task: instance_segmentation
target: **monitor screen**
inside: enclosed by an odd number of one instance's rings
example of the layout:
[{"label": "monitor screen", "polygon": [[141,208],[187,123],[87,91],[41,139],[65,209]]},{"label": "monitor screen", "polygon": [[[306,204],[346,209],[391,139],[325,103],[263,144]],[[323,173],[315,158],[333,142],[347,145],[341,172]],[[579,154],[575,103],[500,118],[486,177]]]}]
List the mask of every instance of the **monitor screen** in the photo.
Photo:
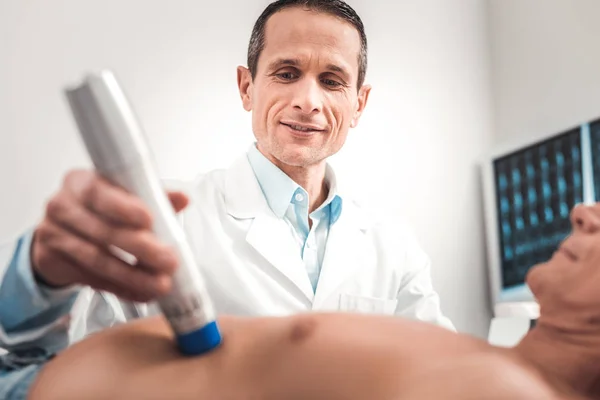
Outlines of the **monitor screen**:
[{"label": "monitor screen", "polygon": [[[497,222],[496,226],[500,260],[500,280],[499,301],[532,301],[532,296],[525,284],[525,277],[531,267],[550,258],[560,242],[570,233],[569,214],[574,205],[584,200],[584,192],[582,158],[582,141],[581,128],[576,128],[493,160],[493,172]],[[600,123],[596,129],[596,145],[600,147]],[[600,168],[600,160],[596,168]]]},{"label": "monitor screen", "polygon": [[589,127],[590,141],[592,165],[594,181],[594,192],[596,201],[600,200],[600,119],[592,122],[588,125]]}]

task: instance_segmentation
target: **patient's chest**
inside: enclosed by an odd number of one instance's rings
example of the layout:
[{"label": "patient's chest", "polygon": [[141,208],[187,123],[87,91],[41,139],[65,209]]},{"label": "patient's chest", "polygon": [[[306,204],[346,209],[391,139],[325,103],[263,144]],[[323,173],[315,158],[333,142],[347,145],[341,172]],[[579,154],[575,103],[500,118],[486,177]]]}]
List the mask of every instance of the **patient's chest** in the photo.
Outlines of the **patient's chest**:
[{"label": "patient's chest", "polygon": [[392,399],[421,376],[430,372],[432,367],[457,360],[464,357],[489,351],[489,347],[484,343],[431,325],[388,317],[378,317],[354,314],[311,314],[282,319],[254,319],[245,321],[229,334],[230,345],[228,358],[236,361],[228,376],[216,374],[215,380],[222,380],[225,387],[230,378],[242,383],[240,390],[261,390],[259,398],[266,400],[283,398],[291,400],[298,399]]}]

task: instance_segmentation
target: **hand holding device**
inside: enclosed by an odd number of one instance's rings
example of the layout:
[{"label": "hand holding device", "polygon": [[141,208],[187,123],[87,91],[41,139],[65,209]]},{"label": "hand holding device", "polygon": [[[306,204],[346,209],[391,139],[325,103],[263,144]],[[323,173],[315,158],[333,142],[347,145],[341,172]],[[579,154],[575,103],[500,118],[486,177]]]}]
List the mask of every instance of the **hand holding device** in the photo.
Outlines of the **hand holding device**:
[{"label": "hand holding device", "polygon": [[188,354],[199,354],[217,347],[222,339],[216,323],[216,313],[190,246],[160,183],[153,161],[151,152],[129,103],[111,71],[104,72],[90,75],[77,87],[67,89],[66,94],[82,138],[98,173],[108,181],[137,196],[152,211],[152,229],[158,238],[175,250],[178,264],[170,293],[157,299],[160,308],[174,330],[181,352]]},{"label": "hand holding device", "polygon": [[[31,247],[31,263],[35,277],[48,287],[66,287],[76,284],[89,286],[97,290],[111,292],[125,300],[140,302],[146,302],[168,293],[172,286],[172,278],[178,263],[175,250],[161,241],[152,231],[152,212],[139,198],[112,184],[93,171],[73,170],[67,174],[60,189],[47,203],[45,215],[35,230]],[[168,196],[175,211],[183,209],[189,203],[186,195],[180,192],[169,192]],[[114,247],[119,248],[132,255],[137,259],[134,267],[111,252]]]}]

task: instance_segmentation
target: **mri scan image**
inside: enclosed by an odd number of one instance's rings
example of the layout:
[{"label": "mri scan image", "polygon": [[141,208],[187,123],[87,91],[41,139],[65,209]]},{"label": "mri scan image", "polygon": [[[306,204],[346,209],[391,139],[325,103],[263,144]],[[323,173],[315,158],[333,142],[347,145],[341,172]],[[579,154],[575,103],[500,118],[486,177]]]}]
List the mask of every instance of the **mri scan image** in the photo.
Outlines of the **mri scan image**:
[{"label": "mri scan image", "polygon": [[[528,270],[536,264],[550,258],[560,242],[570,233],[569,214],[574,205],[583,201],[581,132],[579,128],[561,134],[497,160],[494,164],[497,208],[502,265],[503,288],[507,288],[523,284]],[[600,123],[596,130],[596,145],[600,153]],[[600,169],[600,156],[594,167]]]}]

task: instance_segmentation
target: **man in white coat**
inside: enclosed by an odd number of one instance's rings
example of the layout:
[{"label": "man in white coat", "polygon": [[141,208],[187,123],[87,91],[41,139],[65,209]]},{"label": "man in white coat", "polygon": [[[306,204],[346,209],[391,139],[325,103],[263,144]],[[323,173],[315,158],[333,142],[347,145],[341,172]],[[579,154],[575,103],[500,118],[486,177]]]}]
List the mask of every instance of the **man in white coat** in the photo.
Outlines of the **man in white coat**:
[{"label": "man in white coat", "polygon": [[[170,199],[179,214],[218,313],[241,315],[281,315],[312,311],[343,311],[387,314],[428,321],[454,329],[450,321],[441,314],[438,296],[431,285],[429,260],[405,228],[376,219],[345,195],[326,159],[341,149],[351,128],[356,126],[367,103],[370,87],[364,84],[367,62],[367,42],[361,20],[351,7],[339,0],[280,0],[268,6],[255,24],[248,50],[248,66],[237,68],[238,84],[243,107],[252,114],[252,129],[257,141],[228,169],[209,172],[169,193]],[[173,252],[152,234],[152,216],[139,199],[108,183],[91,171],[73,171],[68,173],[59,191],[50,199],[42,222],[10,244],[0,248],[1,285],[0,290],[0,346],[11,351],[10,362],[19,365],[42,359],[96,330],[155,312],[148,302],[169,291],[177,262]],[[138,262],[134,267],[110,251],[111,245],[134,255]],[[5,371],[3,379],[18,380]]]}]

